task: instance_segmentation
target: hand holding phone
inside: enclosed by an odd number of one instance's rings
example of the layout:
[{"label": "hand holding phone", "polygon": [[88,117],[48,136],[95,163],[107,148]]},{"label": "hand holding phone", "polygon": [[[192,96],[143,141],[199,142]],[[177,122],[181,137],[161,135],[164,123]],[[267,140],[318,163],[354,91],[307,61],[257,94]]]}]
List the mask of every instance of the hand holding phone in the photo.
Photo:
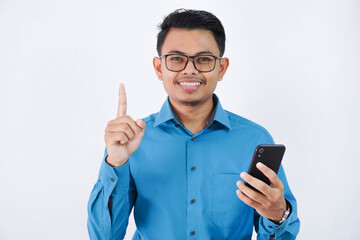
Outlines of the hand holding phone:
[{"label": "hand holding phone", "polygon": [[[255,150],[254,153],[248,172],[251,176],[255,177],[269,185],[271,184],[269,180],[256,166],[256,165],[259,161],[271,169],[276,173],[278,172],[285,150],[285,146],[281,144],[270,144],[268,145],[258,145]],[[249,187],[258,192],[260,192],[255,188],[253,187],[249,184],[245,182],[245,185]]]},{"label": "hand holding phone", "polygon": [[[248,174],[242,173],[240,175],[245,182],[239,181],[237,183],[238,190],[236,192],[238,198],[251,207],[252,207],[262,216],[279,224],[283,221],[286,216],[284,213],[288,213],[286,201],[284,197],[284,191],[282,182],[276,175],[280,167],[281,161],[285,151],[285,145],[274,144],[270,145],[260,145],[256,147],[248,172]],[[249,185],[246,181],[261,189],[261,192]],[[264,165],[260,166],[261,172],[256,166],[259,161]],[[250,189],[253,189],[259,193],[255,193]],[[271,181],[266,176],[270,177]],[[256,180],[260,178],[260,181]]]}]

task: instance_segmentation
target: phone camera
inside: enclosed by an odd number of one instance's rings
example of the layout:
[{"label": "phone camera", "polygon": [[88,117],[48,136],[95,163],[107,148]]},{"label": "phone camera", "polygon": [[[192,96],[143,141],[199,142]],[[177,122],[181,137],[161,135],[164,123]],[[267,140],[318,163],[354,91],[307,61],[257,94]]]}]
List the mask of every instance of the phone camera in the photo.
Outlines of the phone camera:
[{"label": "phone camera", "polygon": [[261,147],[259,150],[259,153],[263,153],[264,151],[263,147],[262,149]]}]

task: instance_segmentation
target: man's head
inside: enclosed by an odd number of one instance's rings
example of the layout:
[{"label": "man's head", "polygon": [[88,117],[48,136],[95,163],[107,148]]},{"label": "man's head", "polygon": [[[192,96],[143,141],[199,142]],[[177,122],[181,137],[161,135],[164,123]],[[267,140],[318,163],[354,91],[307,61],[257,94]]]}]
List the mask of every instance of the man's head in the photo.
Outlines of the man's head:
[{"label": "man's head", "polygon": [[225,38],[224,29],[219,20],[213,15],[205,11],[185,10],[177,10],[166,17],[161,26],[161,30],[158,36],[158,45],[159,57],[154,57],[153,62],[154,68],[159,80],[163,81],[164,88],[169,97],[170,103],[174,106],[212,106],[212,95],[216,87],[218,81],[221,81],[226,71],[229,64],[228,58],[222,57],[225,46]]},{"label": "man's head", "polygon": [[160,30],[157,36],[157,51],[160,57],[162,54],[162,47],[166,37],[170,29],[173,28],[191,30],[199,29],[200,30],[207,30],[211,32],[214,37],[220,52],[220,56],[223,56],[225,49],[225,42],[226,38],[225,35],[225,31],[220,21],[217,17],[210,13],[205,11],[198,10],[194,10],[178,9],[169,14],[163,21],[159,26]]}]

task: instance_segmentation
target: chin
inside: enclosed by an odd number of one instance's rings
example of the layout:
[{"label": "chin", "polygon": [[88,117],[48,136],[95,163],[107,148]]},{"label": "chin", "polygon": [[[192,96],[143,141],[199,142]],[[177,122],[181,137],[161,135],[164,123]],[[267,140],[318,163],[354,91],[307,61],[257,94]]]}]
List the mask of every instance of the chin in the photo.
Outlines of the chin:
[{"label": "chin", "polygon": [[190,106],[196,106],[201,104],[201,101],[199,100],[194,100],[190,101],[180,101],[183,105]]}]

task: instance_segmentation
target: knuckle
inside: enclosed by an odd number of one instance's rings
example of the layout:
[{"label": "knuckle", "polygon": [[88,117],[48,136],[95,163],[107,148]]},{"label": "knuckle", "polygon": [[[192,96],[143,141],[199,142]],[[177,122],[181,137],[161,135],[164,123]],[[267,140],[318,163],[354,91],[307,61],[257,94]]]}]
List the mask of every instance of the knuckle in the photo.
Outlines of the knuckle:
[{"label": "knuckle", "polygon": [[106,125],[108,126],[104,129],[105,133],[110,132],[111,128],[111,125]]},{"label": "knuckle", "polygon": [[280,184],[279,186],[279,190],[283,195],[284,191],[284,188],[282,184]]},{"label": "knuckle", "polygon": [[264,193],[266,190],[266,186],[262,185],[261,185],[257,188],[260,192]]},{"label": "knuckle", "polygon": [[127,137],[123,137],[121,140],[121,143],[124,144],[128,142],[128,138]]},{"label": "knuckle", "polygon": [[270,176],[270,177],[272,181],[276,181],[278,179],[277,175],[272,172]]},{"label": "knuckle", "polygon": [[126,134],[123,132],[121,132],[121,134],[122,138],[127,139],[128,139]]},{"label": "knuckle", "polygon": [[110,120],[107,124],[107,126],[109,126],[113,124],[114,120]]},{"label": "knuckle", "polygon": [[265,201],[263,204],[263,210],[265,210],[271,207],[272,203],[269,201]]},{"label": "knuckle", "polygon": [[124,115],[122,118],[127,121],[132,121],[132,118],[128,115]]},{"label": "knuckle", "polygon": [[122,132],[126,131],[127,127],[127,125],[123,123],[121,124],[119,124],[118,129],[118,131]]},{"label": "knuckle", "polygon": [[270,175],[268,178],[271,183],[276,183],[277,181],[277,177],[273,175]]},{"label": "knuckle", "polygon": [[277,198],[273,196],[271,196],[267,199],[269,200],[268,204],[270,205],[276,203],[277,202]]}]

